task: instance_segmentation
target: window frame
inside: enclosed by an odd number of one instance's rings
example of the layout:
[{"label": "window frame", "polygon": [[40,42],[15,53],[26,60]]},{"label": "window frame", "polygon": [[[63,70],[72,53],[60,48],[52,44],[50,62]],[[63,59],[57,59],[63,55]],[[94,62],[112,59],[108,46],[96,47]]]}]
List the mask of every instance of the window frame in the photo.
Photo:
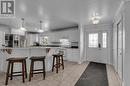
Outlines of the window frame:
[{"label": "window frame", "polygon": [[[99,33],[97,32],[90,33],[88,34],[88,48],[98,48],[98,43],[99,43]],[[90,46],[90,35],[93,35],[94,34],[94,35],[97,34],[97,42],[95,43],[95,46],[92,46],[92,44],[91,44],[91,46]],[[92,43],[92,42],[91,42]]]},{"label": "window frame", "polygon": [[[102,48],[106,48],[108,47],[107,43],[108,44],[107,42],[108,38],[108,33],[107,32],[102,32]],[[103,39],[104,41],[103,36],[104,33],[106,34],[105,38],[106,37],[105,41],[106,43],[105,47],[104,47],[104,43]]]}]

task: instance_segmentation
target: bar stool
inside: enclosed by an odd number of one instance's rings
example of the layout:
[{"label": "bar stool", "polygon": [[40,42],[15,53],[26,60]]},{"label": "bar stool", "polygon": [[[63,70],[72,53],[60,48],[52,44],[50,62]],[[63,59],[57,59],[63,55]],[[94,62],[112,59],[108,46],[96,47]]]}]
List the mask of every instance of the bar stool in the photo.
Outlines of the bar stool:
[{"label": "bar stool", "polygon": [[[33,74],[43,73],[43,79],[45,79],[46,72],[45,71],[45,56],[42,56],[38,57],[32,57],[30,58],[31,62],[30,69],[29,81],[31,81],[31,79],[33,76]],[[38,62],[36,61],[42,61],[43,63],[43,69],[40,69],[34,70],[34,62]],[[36,72],[34,73],[33,71],[38,71]],[[37,72],[39,71],[43,71],[41,72]]]},{"label": "bar stool", "polygon": [[[64,63],[63,58],[63,54],[55,54],[54,53],[53,58],[52,71],[53,73],[55,67],[56,69],[56,73],[58,73],[58,67],[59,69],[61,65],[63,70],[64,68]],[[56,61],[56,62],[55,63],[55,61]]]},{"label": "bar stool", "polygon": [[[13,76],[20,76],[22,75],[23,83],[25,82],[24,77],[25,79],[25,75],[27,79],[27,74],[26,61],[27,57],[23,57],[21,58],[11,58],[7,59],[8,63],[7,71],[6,76],[5,86],[6,85],[8,84],[8,80],[9,76],[11,81],[13,78]],[[14,63],[22,63],[22,72],[21,71],[19,72],[13,72],[13,69]],[[11,67],[11,74],[10,71],[10,65]],[[22,74],[18,74],[18,73],[22,73]],[[14,73],[15,75],[13,75]],[[18,75],[16,75],[16,74],[17,74]]]}]

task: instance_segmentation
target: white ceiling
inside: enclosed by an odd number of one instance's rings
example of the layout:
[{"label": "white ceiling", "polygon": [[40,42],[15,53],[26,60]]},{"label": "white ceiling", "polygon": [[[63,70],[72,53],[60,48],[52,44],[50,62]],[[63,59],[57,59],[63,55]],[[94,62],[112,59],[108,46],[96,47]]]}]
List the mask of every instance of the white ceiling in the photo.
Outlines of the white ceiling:
[{"label": "white ceiling", "polygon": [[121,0],[15,0],[15,13],[16,18],[5,18],[7,19],[2,18],[0,19],[0,23],[3,24],[10,25],[16,27],[18,26],[20,22],[19,19],[23,17],[25,18],[26,23],[27,27],[34,28],[39,27],[39,22],[41,19],[44,23],[48,23],[49,24],[49,28],[53,29],[57,28],[70,26],[76,24],[91,24],[91,22],[89,20],[93,13],[94,12],[98,13],[101,18],[100,24],[101,23],[107,23],[112,21],[117,10],[118,9],[121,2]]}]

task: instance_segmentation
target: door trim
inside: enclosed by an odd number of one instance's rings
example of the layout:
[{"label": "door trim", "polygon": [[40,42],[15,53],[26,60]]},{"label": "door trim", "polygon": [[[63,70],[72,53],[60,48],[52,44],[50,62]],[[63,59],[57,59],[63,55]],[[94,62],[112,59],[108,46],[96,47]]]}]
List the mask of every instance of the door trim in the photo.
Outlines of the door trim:
[{"label": "door trim", "polygon": [[106,32],[107,34],[107,49],[108,47],[107,52],[107,63],[105,64],[111,64],[111,45],[112,47],[111,42],[111,38],[113,37],[109,36],[112,34],[110,34],[111,30],[109,29],[102,29],[96,30],[92,29],[94,30],[87,30],[85,33],[85,50],[86,54],[85,52],[86,60],[88,60],[87,54],[88,52],[87,53],[88,45],[88,34],[91,33],[102,32]]}]

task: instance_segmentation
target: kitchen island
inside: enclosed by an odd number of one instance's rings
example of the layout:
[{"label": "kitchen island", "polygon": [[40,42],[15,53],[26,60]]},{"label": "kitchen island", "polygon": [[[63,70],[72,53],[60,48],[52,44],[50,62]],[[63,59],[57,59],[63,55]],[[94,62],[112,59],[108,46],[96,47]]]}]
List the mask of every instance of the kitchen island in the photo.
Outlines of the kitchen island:
[{"label": "kitchen island", "polygon": [[[27,62],[27,68],[29,73],[30,62],[29,58],[33,56],[46,56],[45,63],[46,71],[50,71],[52,67],[52,54],[55,54],[59,52],[59,50],[64,50],[64,59],[70,61],[68,60],[72,61],[76,61],[78,62],[80,58],[79,53],[79,49],[73,48],[74,49],[69,48],[57,47],[25,47],[17,48],[19,47],[14,48],[8,47],[3,47],[2,49],[1,47],[0,60],[0,71],[5,72],[6,72],[7,67],[7,63],[6,59],[8,58],[15,57],[19,58],[17,57],[28,57]],[[40,63],[36,63],[34,67],[36,69],[42,68],[42,63],[38,62]],[[14,67],[14,71],[21,70],[21,65],[18,64],[17,67]],[[73,53],[70,52],[74,51],[73,52]]]}]

